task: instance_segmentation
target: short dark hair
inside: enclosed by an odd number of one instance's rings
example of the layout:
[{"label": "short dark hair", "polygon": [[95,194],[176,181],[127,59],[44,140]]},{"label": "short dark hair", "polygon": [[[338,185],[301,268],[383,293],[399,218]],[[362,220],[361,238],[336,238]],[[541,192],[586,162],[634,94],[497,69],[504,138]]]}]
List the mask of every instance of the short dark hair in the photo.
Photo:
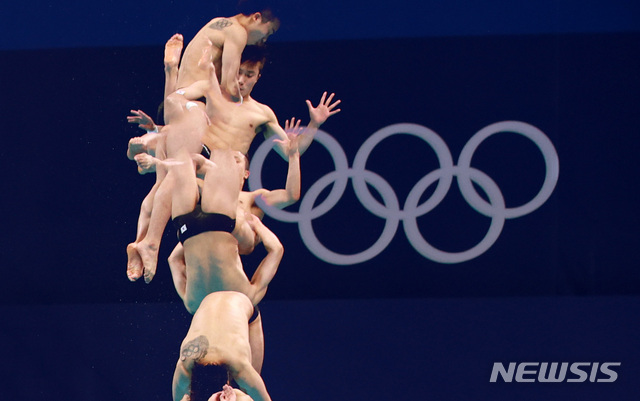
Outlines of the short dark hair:
[{"label": "short dark hair", "polygon": [[277,1],[271,0],[239,0],[238,3],[237,8],[240,13],[247,16],[257,12],[261,13],[263,23],[264,22],[268,22],[274,20],[280,20],[280,14],[277,5]]},{"label": "short dark hair", "polygon": [[246,62],[257,63],[261,63],[262,66],[260,70],[266,65],[267,57],[267,51],[264,45],[260,46],[256,45],[246,45],[241,57],[241,64]]},{"label": "short dark hair", "polygon": [[224,385],[229,383],[229,375],[227,367],[224,365],[203,365],[195,362],[192,369],[191,388],[191,401],[208,401],[211,395],[222,390]]}]

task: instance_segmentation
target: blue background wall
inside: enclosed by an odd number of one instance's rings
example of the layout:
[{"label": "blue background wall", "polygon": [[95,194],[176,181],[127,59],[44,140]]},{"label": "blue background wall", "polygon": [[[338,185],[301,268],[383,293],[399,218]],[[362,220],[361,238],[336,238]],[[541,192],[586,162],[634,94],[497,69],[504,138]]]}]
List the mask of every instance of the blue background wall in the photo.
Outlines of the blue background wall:
[{"label": "blue background wall", "polygon": [[[272,37],[271,60],[253,94],[256,99],[271,106],[282,121],[293,115],[306,119],[305,99],[316,101],[323,90],[336,91],[344,110],[322,127],[343,147],[350,166],[363,143],[377,130],[398,123],[419,124],[436,132],[448,146],[455,162],[468,140],[486,125],[505,120],[523,121],[545,132],[557,150],[561,175],[551,197],[533,213],[507,221],[495,244],[475,259],[456,264],[441,264],[419,254],[410,244],[400,224],[390,244],[373,259],[347,266],[329,264],[308,251],[295,224],[265,218],[286,247],[286,256],[263,305],[267,346],[264,377],[274,399],[382,399],[397,394],[413,399],[635,399],[640,359],[637,353],[640,278],[636,248],[639,238],[637,155],[640,149],[637,120],[640,90],[639,7],[633,2],[452,2],[442,3],[404,1],[362,7],[354,2],[325,2],[311,5],[285,4],[282,30]],[[165,260],[176,238],[172,232],[165,235],[158,275],[150,285],[126,281],[124,246],[133,239],[139,205],[154,179],[139,176],[124,155],[128,138],[140,134],[124,120],[130,108],[154,111],[162,96],[162,44],[174,32],[184,33],[187,40],[213,16],[234,14],[232,4],[124,2],[91,5],[29,3],[6,5],[0,17],[4,144],[1,150],[6,237],[2,247],[3,277],[0,289],[4,370],[0,376],[7,399],[169,399],[172,369],[189,319],[173,289]],[[540,186],[546,170],[537,147],[518,135],[500,134],[485,141],[473,157],[473,165],[496,181],[509,208],[526,203]],[[417,219],[423,237],[439,248],[458,253],[480,242],[491,221],[471,208],[454,185],[435,210]],[[335,252],[356,253],[376,242],[386,221],[364,209],[350,184],[336,207],[312,223],[320,240]],[[366,167],[389,181],[402,205],[416,182],[439,165],[427,144],[407,135],[395,135],[374,149]],[[493,362],[623,362],[615,383],[488,383]],[[315,143],[303,157],[303,196],[316,181],[333,169],[327,150]],[[285,164],[269,155],[262,178],[267,189],[283,184]],[[258,254],[244,261],[250,270],[262,256]]]}]

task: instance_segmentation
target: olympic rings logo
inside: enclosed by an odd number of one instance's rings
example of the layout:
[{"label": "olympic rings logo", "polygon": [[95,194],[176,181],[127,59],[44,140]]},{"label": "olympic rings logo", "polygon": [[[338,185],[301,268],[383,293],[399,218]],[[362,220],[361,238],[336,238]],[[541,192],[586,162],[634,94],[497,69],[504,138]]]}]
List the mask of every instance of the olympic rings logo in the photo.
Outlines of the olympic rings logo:
[{"label": "olympic rings logo", "polygon": [[[495,243],[501,233],[506,219],[517,218],[533,212],[548,200],[557,184],[559,173],[559,159],[554,145],[542,131],[527,123],[516,121],[504,121],[489,125],[477,132],[465,145],[455,166],[448,146],[435,132],[421,125],[406,123],[390,125],[379,130],[366,140],[358,151],[350,169],[345,152],[337,141],[326,132],[318,131],[314,139],[324,146],[333,159],[335,170],[325,175],[313,184],[302,198],[298,213],[273,208],[261,203],[260,207],[273,218],[281,221],[298,223],[301,238],[309,250],[320,259],[336,265],[352,265],[370,260],[382,252],[392,240],[401,220],[407,238],[414,249],[426,258],[436,262],[449,264],[465,262],[481,255]],[[471,167],[471,160],[479,145],[490,136],[502,132],[508,132],[523,135],[534,143],[542,153],[546,169],[544,181],[538,193],[528,202],[520,206],[507,208],[501,190],[493,180],[480,170]],[[455,175],[462,196],[470,206],[483,215],[491,218],[490,227],[482,240],[470,249],[460,252],[448,252],[437,249],[426,241],[419,231],[417,218],[433,210],[444,198],[451,186]],[[415,184],[401,208],[394,189],[380,175],[365,169],[366,162],[373,149],[384,139],[397,134],[413,135],[423,140],[435,151],[440,167],[426,175]],[[337,253],[325,247],[318,239],[314,232],[312,222],[332,209],[342,197],[350,178],[357,197],[370,213],[386,220],[384,228],[378,240],[366,250],[348,255]],[[249,178],[249,187],[253,189],[262,188],[261,177],[262,169],[266,156],[273,146],[273,141],[265,141],[256,151],[252,161],[252,173]],[[332,183],[334,187],[322,203],[314,207],[315,202],[322,191]],[[437,181],[437,185],[432,195],[422,203],[418,204],[426,189]],[[383,205],[371,195],[367,184],[375,188],[383,200]],[[477,193],[473,182],[487,194],[488,202]]]}]

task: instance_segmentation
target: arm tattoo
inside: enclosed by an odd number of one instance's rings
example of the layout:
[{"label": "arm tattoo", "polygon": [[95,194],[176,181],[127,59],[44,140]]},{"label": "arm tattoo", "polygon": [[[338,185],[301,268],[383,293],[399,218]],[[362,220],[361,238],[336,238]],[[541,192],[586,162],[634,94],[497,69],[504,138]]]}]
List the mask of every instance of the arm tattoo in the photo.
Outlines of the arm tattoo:
[{"label": "arm tattoo", "polygon": [[203,358],[207,353],[207,349],[209,345],[207,338],[203,335],[202,335],[184,345],[181,351],[181,355],[180,359],[184,362],[187,358],[192,360],[197,361]]},{"label": "arm tattoo", "polygon": [[209,28],[217,30],[222,30],[227,27],[233,24],[233,22],[227,19],[220,19],[209,25]]}]

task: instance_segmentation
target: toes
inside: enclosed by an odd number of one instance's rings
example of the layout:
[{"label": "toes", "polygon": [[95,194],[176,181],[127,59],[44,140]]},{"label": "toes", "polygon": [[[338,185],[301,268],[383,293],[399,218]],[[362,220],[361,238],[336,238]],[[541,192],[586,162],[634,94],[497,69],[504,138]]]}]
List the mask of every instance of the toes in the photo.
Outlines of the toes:
[{"label": "toes", "polygon": [[145,269],[144,276],[145,283],[147,284],[151,282],[155,275],[155,271],[153,271],[153,272],[148,269]]},{"label": "toes", "polygon": [[130,281],[135,281],[141,277],[142,273],[142,262],[139,254],[134,243],[127,245],[126,251],[128,260],[127,263],[127,276]]},{"label": "toes", "polygon": [[139,271],[135,271],[135,269],[129,269],[128,267],[127,272],[127,276],[129,280],[133,282],[139,279],[141,275]]}]

